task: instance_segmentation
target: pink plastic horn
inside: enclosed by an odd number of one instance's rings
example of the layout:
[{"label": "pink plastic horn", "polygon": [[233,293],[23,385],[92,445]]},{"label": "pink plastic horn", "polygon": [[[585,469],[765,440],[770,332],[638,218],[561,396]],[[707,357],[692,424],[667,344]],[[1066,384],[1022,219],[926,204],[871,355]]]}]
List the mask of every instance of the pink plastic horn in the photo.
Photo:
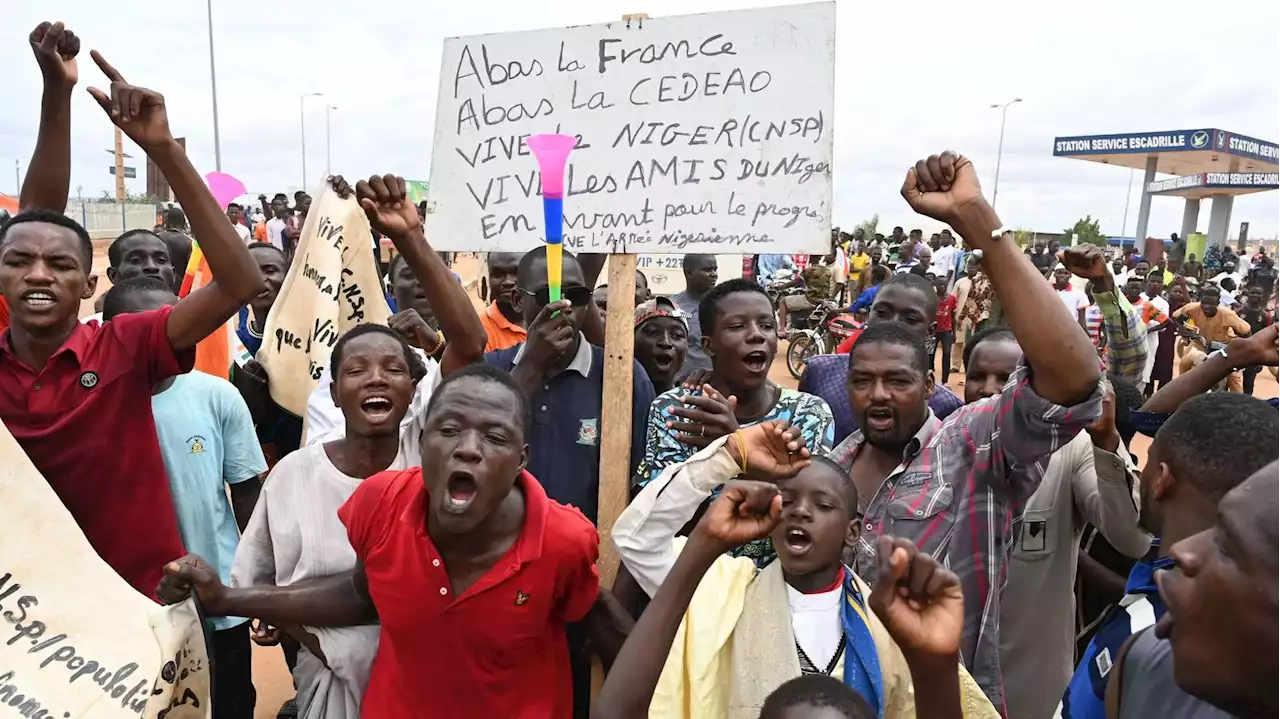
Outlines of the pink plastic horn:
[{"label": "pink plastic horn", "polygon": [[567,158],[577,142],[574,136],[559,134],[542,134],[528,137],[526,143],[534,155],[539,165],[541,173],[542,192],[544,197],[563,198],[564,173]]}]

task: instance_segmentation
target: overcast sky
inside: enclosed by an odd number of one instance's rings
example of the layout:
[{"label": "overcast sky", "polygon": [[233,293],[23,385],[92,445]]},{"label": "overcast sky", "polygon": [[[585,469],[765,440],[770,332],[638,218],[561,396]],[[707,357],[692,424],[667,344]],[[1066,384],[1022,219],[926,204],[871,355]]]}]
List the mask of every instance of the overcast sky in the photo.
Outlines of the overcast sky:
[{"label": "overcast sky", "polygon": [[[989,197],[993,185],[1001,114],[989,105],[1023,97],[1008,113],[998,207],[1006,225],[1058,232],[1086,214],[1101,218],[1103,232],[1116,236],[1124,229],[1129,170],[1052,157],[1053,136],[1216,127],[1270,141],[1280,140],[1280,4],[1270,0],[1081,1],[1049,5],[1014,1],[959,3],[948,0],[867,3],[842,0],[838,6],[834,180],[835,224],[849,227],[879,212],[882,229],[896,224],[933,230],[932,223],[911,213],[897,194],[906,166],[922,155],[953,147],[978,165]],[[387,172],[428,180],[442,37],[609,21],[638,10],[657,16],[759,6],[749,0],[564,0],[542,3],[513,0],[458,2],[393,0],[232,2],[213,0],[223,170],[241,178],[253,193],[295,190],[302,184],[299,93],[323,92],[326,97],[306,99],[307,170],[312,181],[326,169],[325,104],[332,104],[332,169],[352,178]],[[215,169],[205,4],[138,0],[121,3],[62,0],[51,18],[42,2],[7,3],[0,43],[5,102],[0,103],[0,192],[13,193],[13,160],[25,170],[35,141],[41,83],[26,37],[40,20],[62,20],[82,37],[81,81],[74,99],[72,195],[96,196],[111,188],[111,123],[82,88],[105,83],[86,50],[98,48],[131,82],[160,90],[168,99],[171,125],[202,173]],[[1249,220],[1254,237],[1276,237],[1280,191],[1236,199],[1232,227]],[[1183,202],[1177,198],[1154,198],[1149,233],[1166,236],[1180,227]],[[1135,230],[1141,171],[1134,178],[1126,232]],[[129,188],[143,192],[141,151],[125,142],[140,172]],[[1210,210],[1206,202],[1200,212],[1200,231],[1206,230]]]}]

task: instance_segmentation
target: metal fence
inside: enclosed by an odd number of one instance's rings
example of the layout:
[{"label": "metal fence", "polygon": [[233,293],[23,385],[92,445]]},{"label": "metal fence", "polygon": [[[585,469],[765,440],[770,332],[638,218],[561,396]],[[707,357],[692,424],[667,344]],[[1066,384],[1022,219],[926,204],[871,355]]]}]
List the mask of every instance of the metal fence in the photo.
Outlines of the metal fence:
[{"label": "metal fence", "polygon": [[159,206],[151,203],[124,203],[109,201],[78,200],[71,199],[64,214],[81,223],[93,239],[112,239],[130,229],[150,229],[155,226]]}]

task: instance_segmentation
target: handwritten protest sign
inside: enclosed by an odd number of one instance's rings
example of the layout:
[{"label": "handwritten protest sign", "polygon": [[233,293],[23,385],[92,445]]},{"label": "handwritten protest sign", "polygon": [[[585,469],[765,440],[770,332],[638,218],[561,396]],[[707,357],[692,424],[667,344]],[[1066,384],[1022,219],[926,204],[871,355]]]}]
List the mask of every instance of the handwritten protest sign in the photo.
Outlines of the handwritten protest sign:
[{"label": "handwritten protest sign", "polygon": [[428,233],[437,249],[527,251],[544,240],[539,177],[525,140],[531,134],[562,132],[578,136],[565,178],[564,245],[573,251],[666,254],[697,252],[731,254],[827,252],[830,235],[835,6],[823,3],[447,39],[444,46],[427,213]]},{"label": "handwritten protest sign", "polygon": [[0,533],[0,719],[42,717],[53,719],[193,719],[209,717],[210,675],[203,631],[193,601],[162,608],[133,589],[98,557],[63,504],[2,423],[0,426]]},{"label": "handwritten protest sign", "polygon": [[326,367],[338,338],[360,323],[387,323],[390,313],[374,258],[371,230],[367,218],[353,196],[342,200],[326,183],[314,199],[300,236],[297,253],[265,324],[263,342],[257,358],[268,373],[271,398],[285,410],[303,416],[307,399]]}]

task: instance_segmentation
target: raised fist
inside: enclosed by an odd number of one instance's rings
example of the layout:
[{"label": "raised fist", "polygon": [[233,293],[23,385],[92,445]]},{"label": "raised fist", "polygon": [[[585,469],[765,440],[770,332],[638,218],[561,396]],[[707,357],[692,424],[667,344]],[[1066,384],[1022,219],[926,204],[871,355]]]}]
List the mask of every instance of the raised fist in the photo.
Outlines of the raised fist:
[{"label": "raised fist", "polygon": [[51,23],[47,21],[41,23],[30,33],[29,40],[46,83],[61,85],[67,88],[73,87],[78,80],[78,68],[76,58],[80,49],[80,39],[61,22]]}]

